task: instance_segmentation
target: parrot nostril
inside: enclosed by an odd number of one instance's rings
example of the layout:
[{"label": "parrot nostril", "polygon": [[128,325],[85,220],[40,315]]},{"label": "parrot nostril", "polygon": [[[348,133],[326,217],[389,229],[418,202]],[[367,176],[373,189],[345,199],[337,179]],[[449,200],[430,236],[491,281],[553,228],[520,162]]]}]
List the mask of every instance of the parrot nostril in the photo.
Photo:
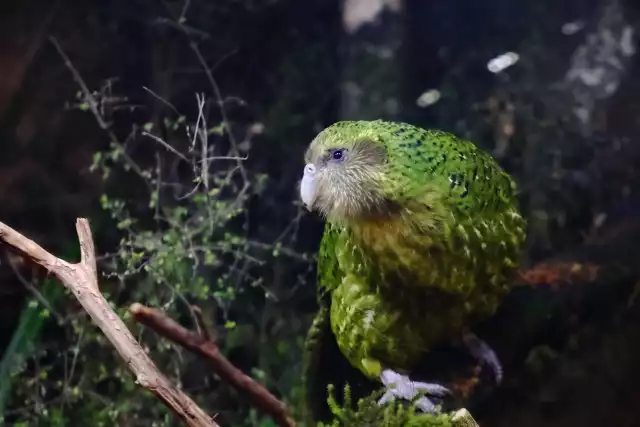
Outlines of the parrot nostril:
[{"label": "parrot nostril", "polygon": [[311,174],[311,175],[315,174],[316,170],[315,166],[313,164],[309,164],[305,166],[305,174]]}]

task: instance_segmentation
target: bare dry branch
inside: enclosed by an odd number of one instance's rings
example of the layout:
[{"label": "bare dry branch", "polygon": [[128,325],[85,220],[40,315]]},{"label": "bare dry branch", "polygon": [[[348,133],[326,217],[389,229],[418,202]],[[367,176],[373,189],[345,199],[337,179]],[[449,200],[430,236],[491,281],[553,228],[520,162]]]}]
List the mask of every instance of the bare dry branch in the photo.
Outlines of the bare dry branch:
[{"label": "bare dry branch", "polygon": [[186,329],[167,316],[162,311],[137,303],[131,305],[130,310],[135,320],[151,328],[159,334],[197,354],[210,362],[217,375],[237,389],[247,394],[254,405],[271,416],[280,427],[295,427],[296,423],[291,417],[286,406],[263,386],[242,372],[224,357],[215,343],[199,334]]},{"label": "bare dry branch", "polygon": [[81,251],[81,263],[72,264],[56,257],[31,240],[22,235],[10,227],[0,222],[0,240],[15,248],[36,263],[42,266],[58,278],[62,284],[72,292],[93,321],[102,331],[135,375],[137,383],[150,391],[189,426],[200,427],[218,427],[218,424],[184,393],[173,385],[157,368],[153,362],[135,339],[124,323],[115,313],[99,290],[94,245],[88,219],[78,218],[76,225]]}]

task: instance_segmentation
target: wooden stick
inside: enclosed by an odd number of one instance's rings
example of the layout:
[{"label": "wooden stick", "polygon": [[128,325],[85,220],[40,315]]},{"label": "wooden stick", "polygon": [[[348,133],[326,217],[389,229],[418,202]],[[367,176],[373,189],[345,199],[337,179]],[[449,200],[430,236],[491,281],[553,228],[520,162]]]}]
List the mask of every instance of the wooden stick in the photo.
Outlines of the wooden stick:
[{"label": "wooden stick", "polygon": [[160,310],[144,306],[138,303],[133,303],[129,309],[135,320],[151,328],[157,333],[202,357],[209,362],[218,376],[238,390],[245,393],[255,406],[271,416],[280,427],[295,427],[295,422],[291,417],[286,406],[263,386],[237,368],[222,354],[214,341],[202,335],[184,328],[172,319],[167,316]]}]

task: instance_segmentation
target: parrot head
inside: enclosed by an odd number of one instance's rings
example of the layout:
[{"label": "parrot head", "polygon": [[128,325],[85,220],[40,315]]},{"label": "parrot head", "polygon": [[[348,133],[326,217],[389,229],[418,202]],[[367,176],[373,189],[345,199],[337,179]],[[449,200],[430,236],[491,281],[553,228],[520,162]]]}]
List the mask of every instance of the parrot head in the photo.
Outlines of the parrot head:
[{"label": "parrot head", "polygon": [[329,219],[338,220],[358,219],[379,212],[388,211],[389,197],[383,192],[387,171],[387,149],[380,139],[374,122],[356,121],[344,121],[336,123],[320,132],[311,143],[306,152],[303,177],[300,183],[300,197],[308,210],[318,212]]}]

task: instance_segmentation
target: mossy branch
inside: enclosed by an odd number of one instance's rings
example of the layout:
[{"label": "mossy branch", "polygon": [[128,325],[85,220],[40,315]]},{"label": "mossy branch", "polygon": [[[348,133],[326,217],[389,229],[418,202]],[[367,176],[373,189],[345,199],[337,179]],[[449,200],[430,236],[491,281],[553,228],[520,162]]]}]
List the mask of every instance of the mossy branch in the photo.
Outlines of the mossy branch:
[{"label": "mossy branch", "polygon": [[418,412],[414,404],[406,405],[402,402],[393,402],[383,405],[376,403],[380,396],[380,392],[375,392],[364,398],[359,400],[355,408],[353,406],[350,386],[346,383],[343,393],[345,403],[341,406],[334,397],[335,388],[332,384],[328,386],[328,396],[327,403],[334,417],[333,421],[329,424],[319,424],[319,427],[345,427],[350,426],[365,427],[369,426],[390,427],[479,427],[470,413],[465,408],[448,413],[429,414]]}]

